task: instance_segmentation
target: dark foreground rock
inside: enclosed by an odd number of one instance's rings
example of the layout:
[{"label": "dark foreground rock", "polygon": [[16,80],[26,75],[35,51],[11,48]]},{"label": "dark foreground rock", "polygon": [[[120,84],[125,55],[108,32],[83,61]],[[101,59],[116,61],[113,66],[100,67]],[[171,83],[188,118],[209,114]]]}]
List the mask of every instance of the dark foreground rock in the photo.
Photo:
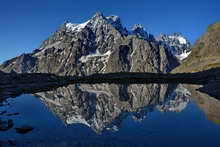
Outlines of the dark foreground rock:
[{"label": "dark foreground rock", "polygon": [[31,126],[25,125],[17,128],[15,128],[17,133],[21,134],[25,134],[31,132],[34,128]]},{"label": "dark foreground rock", "polygon": [[5,100],[3,98],[11,97],[15,97],[23,93],[32,93],[40,91],[44,91],[49,89],[61,86],[63,86],[68,83],[69,79],[69,77],[55,76],[57,75],[49,74],[42,74],[38,73],[30,74],[21,74],[11,73],[9,74],[4,74],[0,75],[0,103]]},{"label": "dark foreground rock", "polygon": [[8,74],[4,74],[0,76],[0,105],[4,98],[11,97],[15,97],[21,94],[28,93],[33,93],[51,90],[53,88],[57,88],[61,86],[66,86],[70,84],[81,83],[93,84],[98,83],[106,83],[127,84],[131,84],[140,83],[144,84],[149,83],[158,83],[162,84],[169,83],[197,84],[203,85],[212,82],[216,82],[220,81],[220,69],[214,69],[208,70],[203,72],[193,73],[169,74],[157,73],[150,73],[128,72],[113,73],[99,74],[95,74],[87,76],[59,76],[52,74],[31,73],[21,74],[12,73]]},{"label": "dark foreground rock", "polygon": [[201,88],[199,88],[199,91],[209,94],[209,95],[214,97],[220,99],[220,81],[216,82],[215,80],[215,82],[211,82],[205,85]]},{"label": "dark foreground rock", "polygon": [[75,77],[70,80],[74,83],[88,83],[92,84],[99,83],[114,83],[118,84],[129,83],[127,84],[136,83],[143,83],[141,84],[148,83],[162,83],[160,84],[169,83],[176,83],[195,84],[207,84],[209,81],[214,80],[219,80],[217,75],[211,74],[206,74],[200,73],[190,74],[186,73],[180,74],[167,74],[147,73],[127,73],[123,72],[125,73],[118,73],[100,74],[96,74],[89,76],[79,77]]}]

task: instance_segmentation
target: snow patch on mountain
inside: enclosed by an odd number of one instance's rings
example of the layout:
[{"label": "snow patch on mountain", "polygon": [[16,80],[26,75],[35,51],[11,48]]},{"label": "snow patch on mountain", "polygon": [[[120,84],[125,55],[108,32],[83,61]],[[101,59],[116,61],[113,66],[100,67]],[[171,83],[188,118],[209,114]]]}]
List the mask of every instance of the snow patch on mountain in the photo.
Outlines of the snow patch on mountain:
[{"label": "snow patch on mountain", "polygon": [[[149,35],[145,28],[140,24],[135,24],[131,30],[128,30],[122,25],[121,20],[119,16],[113,15],[106,17],[105,17],[100,13],[96,13],[91,19],[83,23],[78,24],[76,23],[67,22],[65,25],[67,30],[67,32],[78,32],[80,31],[87,26],[95,30],[100,26],[104,27],[105,23],[103,22],[106,22],[110,24],[123,35],[127,36],[128,35],[135,35],[142,39],[147,40],[149,39]],[[182,41],[184,41],[180,39],[182,38],[179,39]]]},{"label": "snow patch on mountain", "polygon": [[187,58],[191,53],[191,51],[187,52],[185,52],[179,55],[176,55],[176,57],[182,61],[183,60]]},{"label": "snow patch on mountain", "polygon": [[67,32],[68,31],[76,32],[81,31],[81,29],[85,28],[85,26],[90,22],[88,21],[85,22],[80,24],[68,23],[66,23]]},{"label": "snow patch on mountain", "polygon": [[103,60],[104,63],[104,59],[105,60],[107,59],[103,58],[100,57],[109,57],[110,56],[112,52],[110,50],[103,54],[101,54],[97,49],[96,53],[92,53],[88,55],[84,56],[83,56],[78,60],[83,63],[84,63],[88,61],[89,60],[91,60],[95,57],[99,57],[102,59],[99,60]]},{"label": "snow patch on mountain", "polygon": [[121,22],[120,17],[115,15],[112,15],[105,18],[112,24],[116,23],[120,24]]},{"label": "snow patch on mountain", "polygon": [[187,40],[183,37],[181,36],[170,35],[172,36],[168,36],[169,38],[174,40],[178,40],[180,44],[187,44]]},{"label": "snow patch on mountain", "polygon": [[190,55],[191,51],[191,46],[189,41],[179,33],[175,33],[171,35],[167,35],[163,34],[158,37],[157,37],[156,41],[157,40],[159,44],[165,45],[167,50],[174,56],[179,60],[181,61],[185,59]]},{"label": "snow patch on mountain", "polygon": [[90,127],[90,124],[84,119],[86,118],[84,118],[80,115],[74,115],[67,117],[66,123],[69,124],[83,124],[89,127]]}]

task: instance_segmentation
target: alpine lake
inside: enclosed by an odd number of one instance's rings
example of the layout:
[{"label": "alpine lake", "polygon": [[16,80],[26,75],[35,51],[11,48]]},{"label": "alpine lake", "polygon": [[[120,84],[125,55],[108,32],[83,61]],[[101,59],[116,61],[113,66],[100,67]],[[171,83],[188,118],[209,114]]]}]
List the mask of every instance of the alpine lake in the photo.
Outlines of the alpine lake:
[{"label": "alpine lake", "polygon": [[48,91],[22,95],[12,98],[8,98],[0,102],[0,146],[13,146],[30,147],[34,146],[69,147],[140,147],[163,146],[173,147],[188,146],[208,146],[216,147],[220,146],[220,100],[201,92],[197,91],[198,85],[166,84],[75,84],[50,90]]}]

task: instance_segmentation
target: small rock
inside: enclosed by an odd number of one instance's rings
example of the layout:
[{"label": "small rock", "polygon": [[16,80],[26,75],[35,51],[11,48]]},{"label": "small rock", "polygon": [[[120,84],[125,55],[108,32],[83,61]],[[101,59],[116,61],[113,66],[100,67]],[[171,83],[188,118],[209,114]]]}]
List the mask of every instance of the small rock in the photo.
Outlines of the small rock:
[{"label": "small rock", "polygon": [[18,128],[15,128],[17,133],[21,134],[25,134],[28,133],[34,129],[33,127],[25,125],[26,126],[22,126]]}]

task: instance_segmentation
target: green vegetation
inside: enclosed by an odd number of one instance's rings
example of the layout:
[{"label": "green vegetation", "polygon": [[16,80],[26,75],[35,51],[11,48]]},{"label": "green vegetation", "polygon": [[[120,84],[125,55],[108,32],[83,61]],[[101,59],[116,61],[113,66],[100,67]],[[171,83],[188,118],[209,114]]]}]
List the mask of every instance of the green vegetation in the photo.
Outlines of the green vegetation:
[{"label": "green vegetation", "polygon": [[213,68],[215,68],[220,67],[220,21],[209,26],[206,32],[195,44],[189,57],[178,67],[173,70],[172,73],[192,72],[197,72],[207,70]]},{"label": "green vegetation", "polygon": [[213,32],[220,29],[220,22],[215,22],[217,23],[214,23],[208,26],[207,32],[208,31],[209,32]]}]

